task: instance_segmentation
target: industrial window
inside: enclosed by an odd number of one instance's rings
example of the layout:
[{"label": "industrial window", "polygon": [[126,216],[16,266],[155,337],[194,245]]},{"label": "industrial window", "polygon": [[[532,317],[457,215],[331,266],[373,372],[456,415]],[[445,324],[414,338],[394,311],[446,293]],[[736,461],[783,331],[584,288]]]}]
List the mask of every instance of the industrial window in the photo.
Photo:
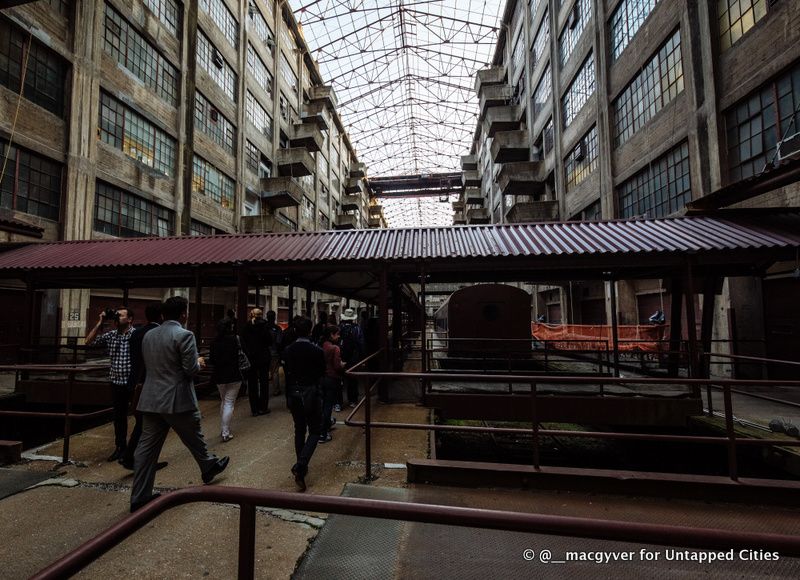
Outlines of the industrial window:
[{"label": "industrial window", "polygon": [[728,176],[731,183],[759,174],[767,165],[774,161],[777,143],[787,136],[800,132],[800,64],[796,64],[793,68],[749,95],[731,108],[725,114],[727,137]]},{"label": "industrial window", "polygon": [[609,43],[612,61],[617,59],[637,33],[659,0],[622,0],[611,16],[610,31],[610,39]]},{"label": "industrial window", "polygon": [[320,178],[326,181],[328,180],[328,174],[329,166],[328,161],[322,153],[318,151],[317,156],[317,173]]},{"label": "industrial window", "polygon": [[543,0],[530,0],[529,6],[529,10],[531,21],[535,21],[535,16],[538,9],[539,4],[541,4]]},{"label": "industrial window", "polygon": [[581,138],[574,148],[570,151],[565,160],[566,187],[569,192],[581,183],[596,169],[598,161],[598,143],[596,125]]},{"label": "industrial window", "polygon": [[208,14],[217,26],[234,49],[237,49],[238,37],[238,24],[235,17],[226,6],[223,0],[199,0],[199,7]]},{"label": "industrial window", "polygon": [[663,217],[682,209],[691,199],[690,173],[687,142],[683,142],[657,159],[619,186],[618,193],[620,217],[629,218],[640,216],[651,218]]},{"label": "industrial window", "polygon": [[624,143],[684,89],[684,83],[682,67],[680,30],[677,30],[658,51],[613,103],[614,125],[614,146],[618,147]]},{"label": "industrial window", "polygon": [[320,230],[330,230],[330,220],[328,216],[326,216],[320,209],[318,216],[318,222]]},{"label": "industrial window", "polygon": [[157,128],[145,118],[107,93],[101,92],[100,97],[100,110],[99,114],[100,136],[102,140],[115,148],[123,151],[126,155],[139,161],[169,176],[174,175],[176,140],[164,132]]},{"label": "industrial window", "polygon": [[[258,7],[255,3],[251,1],[249,7],[249,15],[252,25],[251,27],[256,36],[267,49],[271,51],[274,46],[274,37],[272,32]],[[271,0],[266,3],[271,10]]]},{"label": "industrial window", "polygon": [[281,118],[285,121],[289,122],[293,122],[297,119],[297,115],[295,109],[289,103],[289,99],[281,92],[279,99],[279,106]]},{"label": "industrial window", "polygon": [[266,92],[270,99],[272,99],[272,92],[273,78],[267,67],[258,55],[252,45],[248,43],[247,54],[247,69],[253,76],[261,88]]},{"label": "industrial window", "polygon": [[568,18],[559,38],[559,56],[562,69],[572,54],[577,44],[578,40],[581,36],[591,18],[591,0],[574,0],[573,4],[570,10]]},{"label": "industrial window", "polygon": [[[283,213],[278,212],[274,214],[275,220],[288,227],[290,231],[297,231],[297,225],[295,221],[285,216]],[[287,300],[279,298],[279,300]]]},{"label": "industrial window", "polygon": [[208,236],[213,235],[213,228],[208,225],[193,219],[190,224],[190,236]]},{"label": "industrial window", "polygon": [[144,3],[166,28],[175,35],[180,37],[182,21],[183,5],[175,0],[144,0]]},{"label": "industrial window", "polygon": [[70,4],[68,0],[47,0],[47,2],[57,13],[63,17],[70,18]]},{"label": "industrial window", "polygon": [[284,16],[284,24],[280,28],[280,32],[282,40],[285,46],[292,49],[296,48],[297,44],[293,32],[290,30],[289,25]]},{"label": "industrial window", "polygon": [[593,221],[602,219],[601,206],[601,202],[599,199],[588,205],[582,210],[571,217],[569,221]]},{"label": "industrial window", "polygon": [[543,146],[545,155],[553,149],[554,145],[554,128],[552,116],[548,121],[543,130]]},{"label": "industrial window", "polygon": [[562,98],[563,124],[564,128],[568,127],[578,114],[595,90],[595,72],[593,54],[590,53],[570,85],[567,91]]},{"label": "industrial window", "polygon": [[235,104],[236,96],[237,75],[224,59],[221,54],[204,34],[198,31],[197,42],[197,58],[200,65]]},{"label": "industrial window", "polygon": [[246,164],[247,168],[256,173],[258,172],[258,164],[260,159],[261,153],[259,149],[252,143],[248,139],[245,142],[245,154]]},{"label": "industrial window", "polygon": [[271,117],[252,94],[247,90],[246,97],[246,101],[245,112],[247,120],[249,121],[270,140],[273,138],[273,121]]},{"label": "industrial window", "polygon": [[210,137],[227,152],[233,155],[236,130],[232,123],[209,101],[200,93],[196,91],[195,98],[195,127]]},{"label": "industrial window", "polygon": [[533,99],[533,111],[535,115],[542,111],[551,99],[552,95],[552,78],[550,65],[548,64],[534,92]]},{"label": "industrial window", "polygon": [[291,88],[294,93],[297,93],[298,89],[298,79],[291,66],[286,56],[282,52],[279,66],[281,75],[285,81]]},{"label": "industrial window", "polygon": [[307,220],[313,220],[314,216],[314,205],[313,201],[304,195],[302,198],[301,211],[301,215],[302,219]]},{"label": "industrial window", "polygon": [[171,104],[176,104],[178,89],[178,69],[173,66],[150,44],[114,9],[106,3],[105,18],[104,43],[104,50],[115,60],[130,71],[160,97]]},{"label": "industrial window", "polygon": [[532,66],[535,66],[541,60],[546,57],[549,48],[550,40],[550,25],[548,12],[546,11],[535,36],[531,52],[532,62]]},{"label": "industrial window", "polygon": [[23,95],[26,99],[63,118],[64,100],[67,65],[56,53],[43,45],[4,19],[0,19],[0,83],[15,93],[20,91],[22,64],[25,60],[25,52],[29,50]]},{"label": "industrial window", "polygon": [[523,29],[521,28],[514,43],[512,53],[512,64],[514,73],[513,74],[515,77],[524,67],[525,46]]},{"label": "industrial window", "polygon": [[720,51],[725,51],[733,45],[759,21],[765,16],[770,6],[775,0],[768,1],[764,0],[718,0],[718,7],[720,38]]},{"label": "industrial window", "polygon": [[108,184],[99,180],[96,185],[94,230],[119,237],[171,236],[175,234],[175,216],[174,212],[157,204]]},{"label": "industrial window", "polygon": [[0,159],[7,159],[3,179],[0,183],[0,207],[30,214],[58,222],[62,185],[63,165],[0,139]]},{"label": "industrial window", "polygon": [[232,209],[234,197],[234,181],[211,164],[195,154],[193,159],[192,192],[205,196],[209,198],[224,208]]}]

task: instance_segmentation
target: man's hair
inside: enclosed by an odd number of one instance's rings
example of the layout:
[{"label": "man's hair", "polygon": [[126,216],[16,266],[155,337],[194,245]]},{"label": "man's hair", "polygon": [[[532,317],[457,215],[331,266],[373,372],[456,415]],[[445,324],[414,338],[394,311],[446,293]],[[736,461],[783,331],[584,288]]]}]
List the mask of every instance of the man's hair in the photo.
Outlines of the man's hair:
[{"label": "man's hair", "polygon": [[330,341],[333,334],[340,332],[340,327],[336,325],[329,325],[325,327],[325,328],[323,337],[324,341]]},{"label": "man's hair", "polygon": [[294,326],[298,336],[301,337],[308,337],[312,329],[313,324],[311,320],[307,318],[301,317],[293,322]]},{"label": "man's hair", "polygon": [[274,322],[276,318],[276,312],[272,310],[269,310],[266,314],[267,321]]},{"label": "man's hair", "polygon": [[162,302],[153,302],[148,304],[145,308],[145,317],[148,322],[158,322],[161,320],[162,310]]},{"label": "man's hair", "polygon": [[128,319],[133,320],[134,318],[134,311],[129,307],[124,305],[116,308],[115,311],[118,312],[121,310],[126,310]]},{"label": "man's hair", "polygon": [[188,301],[185,297],[179,296],[172,296],[163,303],[162,312],[164,320],[179,320],[182,314],[188,312]]}]

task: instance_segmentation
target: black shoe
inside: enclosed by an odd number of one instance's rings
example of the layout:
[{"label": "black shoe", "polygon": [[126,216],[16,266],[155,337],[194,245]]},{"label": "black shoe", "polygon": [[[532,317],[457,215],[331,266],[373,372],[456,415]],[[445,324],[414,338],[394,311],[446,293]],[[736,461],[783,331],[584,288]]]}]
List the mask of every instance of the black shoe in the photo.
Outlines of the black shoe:
[{"label": "black shoe", "polygon": [[202,474],[202,480],[205,485],[211,483],[216,476],[224,471],[228,465],[230,459],[227,455],[225,457],[218,459],[207,472]]},{"label": "black shoe", "polygon": [[140,509],[150,502],[161,496],[161,493],[153,493],[148,499],[135,503],[131,503],[130,508],[130,513],[133,513]]},{"label": "black shoe", "polygon": [[116,461],[121,458],[124,454],[125,452],[125,448],[123,447],[116,447],[113,453],[107,458],[107,462],[111,462]]},{"label": "black shoe", "polygon": [[300,468],[299,470],[299,465],[296,464],[292,467],[291,471],[294,476],[294,479],[299,491],[302,492],[306,491],[306,484],[304,480],[304,475],[302,475]]},{"label": "black shoe", "polygon": [[157,462],[155,465],[155,470],[158,471],[168,466],[168,462],[164,461],[160,462]]}]

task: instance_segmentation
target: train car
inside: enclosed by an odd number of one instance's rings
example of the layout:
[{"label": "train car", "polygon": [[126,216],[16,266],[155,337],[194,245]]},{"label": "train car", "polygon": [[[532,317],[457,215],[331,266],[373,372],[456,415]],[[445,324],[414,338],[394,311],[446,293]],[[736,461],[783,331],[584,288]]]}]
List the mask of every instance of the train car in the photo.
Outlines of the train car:
[{"label": "train car", "polygon": [[531,336],[531,294],[517,287],[501,284],[481,284],[463,288],[451,294],[435,314],[435,328],[439,338],[446,339],[449,356],[483,356],[487,352],[513,354],[529,356]]}]

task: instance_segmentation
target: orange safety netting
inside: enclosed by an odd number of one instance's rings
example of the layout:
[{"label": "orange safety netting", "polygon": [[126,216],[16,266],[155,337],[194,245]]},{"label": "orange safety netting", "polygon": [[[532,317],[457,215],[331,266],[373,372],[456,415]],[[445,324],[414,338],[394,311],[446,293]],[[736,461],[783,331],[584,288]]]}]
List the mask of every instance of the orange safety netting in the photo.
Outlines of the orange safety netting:
[{"label": "orange safety netting", "polygon": [[[538,323],[533,322],[531,326],[533,336],[536,340],[547,341],[547,347],[563,350],[600,350],[613,349],[612,329],[610,325],[577,325],[569,324],[565,325]],[[668,349],[663,341],[668,334],[668,325],[618,325],[619,351],[634,351],[657,352]]]}]

